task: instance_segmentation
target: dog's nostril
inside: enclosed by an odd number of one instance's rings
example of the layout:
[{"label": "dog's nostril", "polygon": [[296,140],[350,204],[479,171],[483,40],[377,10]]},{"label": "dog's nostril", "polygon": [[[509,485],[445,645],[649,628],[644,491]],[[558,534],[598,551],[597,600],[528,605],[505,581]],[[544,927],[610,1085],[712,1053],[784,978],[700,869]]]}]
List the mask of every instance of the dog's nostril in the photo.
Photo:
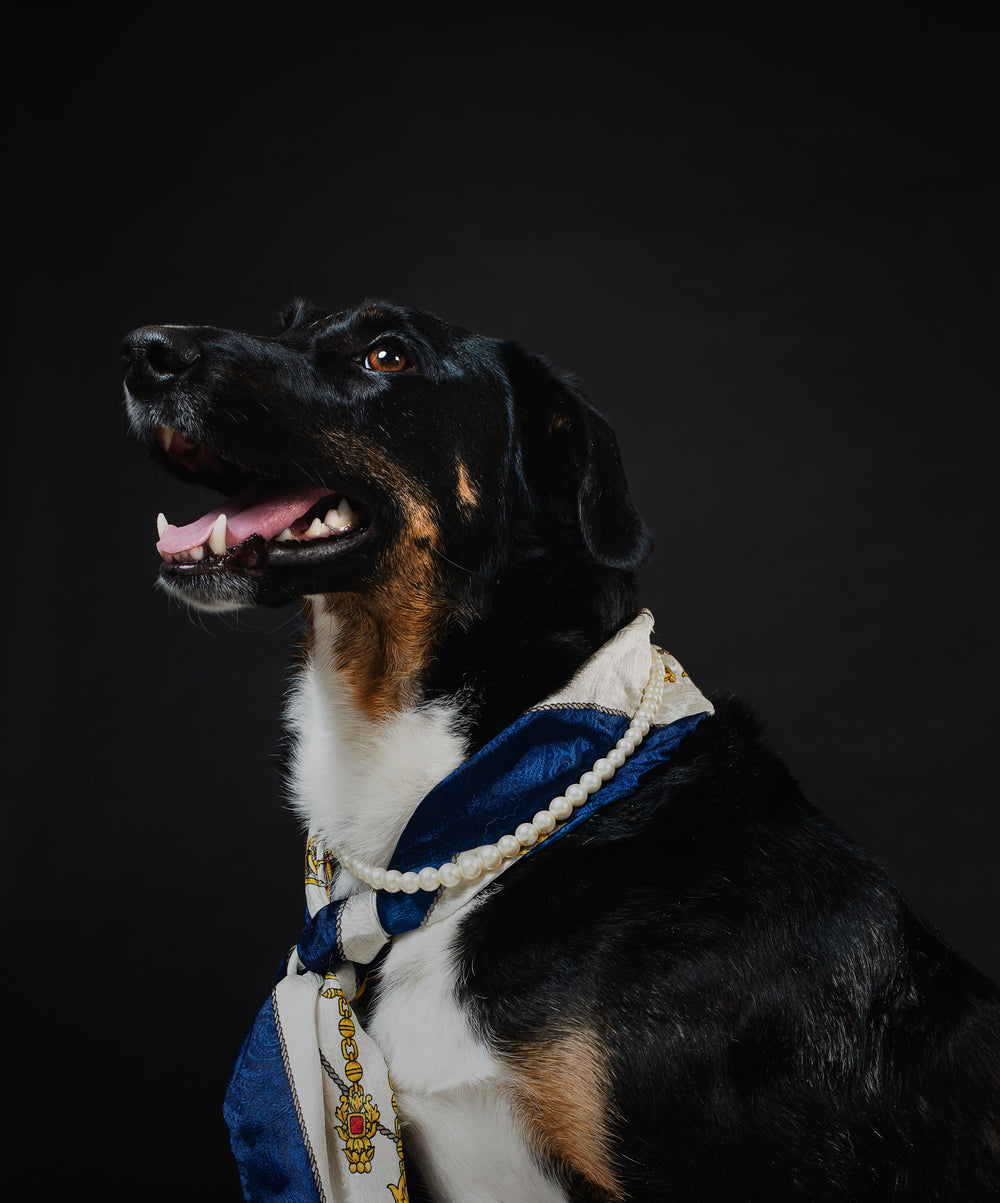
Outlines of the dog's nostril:
[{"label": "dog's nostril", "polygon": [[200,357],[197,349],[187,345],[178,345],[171,341],[151,341],[147,347],[147,360],[153,371],[165,376],[178,375],[189,367]]},{"label": "dog's nostril", "polygon": [[185,328],[147,326],[134,331],[125,338],[121,352],[121,360],[130,383],[152,385],[168,383],[191,369],[201,359],[201,346],[195,337]]}]

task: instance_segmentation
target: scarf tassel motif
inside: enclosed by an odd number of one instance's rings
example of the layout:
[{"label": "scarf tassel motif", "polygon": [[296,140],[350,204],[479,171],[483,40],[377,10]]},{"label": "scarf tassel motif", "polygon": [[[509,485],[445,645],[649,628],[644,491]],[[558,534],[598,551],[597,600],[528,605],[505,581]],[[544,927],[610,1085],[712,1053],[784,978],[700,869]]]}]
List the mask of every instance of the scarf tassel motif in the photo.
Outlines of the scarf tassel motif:
[{"label": "scarf tassel motif", "polygon": [[[306,851],[307,924],[247,1035],[230,1079],[224,1110],[247,1203],[406,1203],[408,1196],[396,1096],[383,1056],[357,1021],[349,1003],[359,990],[359,969],[384,954],[394,935],[438,922],[462,908],[476,893],[528,855],[536,855],[603,805],[631,794],[648,771],[668,761],[685,735],[714,710],[673,657],[661,652],[665,683],[662,701],[646,738],[615,775],[552,832],[497,869],[453,887],[410,894],[368,890],[331,902],[332,867],[320,837],[311,833]],[[583,666],[566,688],[524,714],[429,792],[414,812],[388,866],[404,873],[447,862],[459,851],[490,843],[529,820],[624,734],[649,674],[652,615],[644,610]]]}]

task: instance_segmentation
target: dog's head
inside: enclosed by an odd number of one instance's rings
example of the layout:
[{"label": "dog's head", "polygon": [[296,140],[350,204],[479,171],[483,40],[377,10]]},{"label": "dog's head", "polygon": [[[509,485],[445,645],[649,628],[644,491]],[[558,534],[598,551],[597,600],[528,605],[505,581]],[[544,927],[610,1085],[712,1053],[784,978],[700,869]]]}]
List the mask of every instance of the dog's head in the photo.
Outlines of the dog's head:
[{"label": "dog's head", "polygon": [[227,497],[194,522],[178,526],[160,519],[160,581],[171,593],[196,607],[223,610],[317,594],[345,607],[380,598],[389,622],[404,623],[420,613],[424,642],[452,620],[470,620],[495,595],[498,583],[533,559],[565,556],[603,572],[632,575],[648,554],[651,541],[630,500],[614,435],[574,383],[512,344],[476,335],[415,310],[371,302],[337,314],[297,302],[285,313],[282,332],[265,338],[202,326],[147,326],[130,333],[123,346],[127,407],[134,431],[165,469]]}]

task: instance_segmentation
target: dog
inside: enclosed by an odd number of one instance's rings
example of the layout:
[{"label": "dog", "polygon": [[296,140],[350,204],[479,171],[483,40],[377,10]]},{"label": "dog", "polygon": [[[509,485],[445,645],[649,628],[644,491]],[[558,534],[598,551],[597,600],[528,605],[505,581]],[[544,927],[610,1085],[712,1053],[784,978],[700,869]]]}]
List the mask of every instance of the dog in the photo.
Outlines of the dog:
[{"label": "dog", "polygon": [[[527,833],[519,855],[471,866],[476,893],[437,922],[394,934],[350,992],[330,990],[351,1033],[362,1023],[378,1042],[392,1078],[399,1125],[347,1112],[348,1082],[332,1129],[343,1134],[354,1182],[364,1179],[366,1130],[399,1136],[407,1162],[392,1197],[444,1201],[937,1200],[966,1203],[1000,1196],[1000,994],[911,909],[877,864],[816,810],[763,739],[760,722],[738,697],[708,701],[668,755],[643,768],[642,718],[597,696],[593,710],[633,732],[606,776],[635,764],[634,784],[607,803],[575,809],[566,831]],[[386,869],[420,804],[530,716],[536,720],[626,630],[648,646],[635,578],[653,543],[631,499],[614,434],[574,380],[511,342],[480,336],[411,308],[371,301],[338,313],[296,301],[271,337],[200,326],[143,326],[123,343],[127,407],[133,431],[164,469],[227,499],[186,527],[159,518],[159,586],[191,607],[219,611],[298,601],[308,629],[290,705],[290,790],[307,827],[338,852],[312,864],[327,899],[414,899],[418,874]],[[441,900],[463,875],[445,859],[423,890]],[[695,689],[676,664],[653,657],[673,687]]]}]

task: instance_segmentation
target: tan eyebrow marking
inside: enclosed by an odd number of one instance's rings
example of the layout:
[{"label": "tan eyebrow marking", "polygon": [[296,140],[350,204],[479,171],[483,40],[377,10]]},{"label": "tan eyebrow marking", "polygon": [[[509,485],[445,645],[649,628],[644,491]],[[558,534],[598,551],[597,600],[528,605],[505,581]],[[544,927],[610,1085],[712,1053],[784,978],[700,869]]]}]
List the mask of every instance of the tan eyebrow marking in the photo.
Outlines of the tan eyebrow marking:
[{"label": "tan eyebrow marking", "polygon": [[456,457],[457,493],[460,503],[471,508],[477,506],[479,501],[479,495],[469,475],[467,468],[460,457]]}]

